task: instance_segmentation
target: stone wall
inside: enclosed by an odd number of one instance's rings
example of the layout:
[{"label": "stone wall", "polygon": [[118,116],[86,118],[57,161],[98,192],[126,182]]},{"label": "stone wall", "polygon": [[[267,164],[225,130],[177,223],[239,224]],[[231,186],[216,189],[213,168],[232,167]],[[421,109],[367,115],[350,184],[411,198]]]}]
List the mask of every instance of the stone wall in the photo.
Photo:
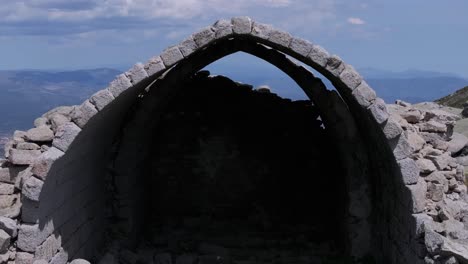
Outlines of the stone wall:
[{"label": "stone wall", "polygon": [[[463,263],[467,261],[466,247],[463,242],[463,232],[449,230],[465,220],[465,190],[461,181],[462,169],[453,163],[448,152],[440,147],[450,136],[450,124],[443,120],[445,113],[424,111],[419,122],[408,125],[400,120],[405,120],[407,107],[400,113],[390,115],[385,104],[354,69],[335,55],[331,55],[319,46],[245,17],[239,17],[229,20],[222,20],[198,32],[143,64],[139,63],[127,72],[118,76],[109,86],[78,106],[55,109],[37,120],[33,129],[25,132],[16,132],[12,141],[6,144],[7,160],[0,170],[1,187],[0,212],[2,216],[0,238],[0,258],[2,262],[31,263],[33,259],[45,259],[52,263],[65,263],[73,257],[90,258],[103,242],[104,234],[97,235],[96,230],[102,230],[108,215],[114,214],[103,210],[104,205],[109,204],[108,180],[122,180],[128,192],[121,194],[136,206],[128,206],[129,211],[117,211],[122,214],[118,220],[125,219],[120,227],[129,231],[139,227],[138,222],[128,222],[141,209],[139,201],[134,199],[138,180],[125,175],[137,175],[148,154],[144,139],[151,135],[144,127],[148,112],[157,113],[154,107],[163,109],[176,91],[171,90],[177,83],[218,59],[235,52],[244,51],[272,63],[292,77],[307,94],[319,111],[325,125],[336,140],[343,143],[338,158],[347,168],[350,208],[349,216],[358,231],[352,239],[352,245],[360,245],[350,251],[359,256],[371,254],[381,263],[430,263]],[[327,91],[319,79],[314,77],[307,69],[289,61],[284,54],[291,56],[316,70],[332,82],[338,92]],[[148,92],[158,94],[152,101],[155,105],[136,108]],[[426,165],[431,167],[427,160],[431,161],[440,173],[426,175],[428,171],[420,167]],[[125,161],[140,157],[128,167]],[[116,157],[114,164],[107,163],[112,156]],[[127,171],[119,177],[114,171]]]}]

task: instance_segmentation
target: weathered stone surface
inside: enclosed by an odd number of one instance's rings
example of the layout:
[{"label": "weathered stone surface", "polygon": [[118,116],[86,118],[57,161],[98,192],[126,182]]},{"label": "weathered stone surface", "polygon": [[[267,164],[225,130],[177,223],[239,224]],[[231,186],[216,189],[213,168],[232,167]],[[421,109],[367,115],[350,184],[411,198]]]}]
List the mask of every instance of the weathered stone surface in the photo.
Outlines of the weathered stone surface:
[{"label": "weathered stone surface", "polygon": [[456,133],[453,133],[452,137],[448,144],[449,144],[448,149],[452,154],[454,154],[462,150],[468,143],[468,138],[462,134],[458,133],[454,132]]},{"label": "weathered stone surface", "polygon": [[284,47],[289,47],[290,44],[292,40],[292,36],[288,33],[284,31],[275,29],[273,29],[269,34],[269,36],[268,41]]},{"label": "weathered stone surface", "polygon": [[26,252],[18,252],[16,253],[15,262],[17,264],[33,264],[34,260],[34,255]]},{"label": "weathered stone surface", "polygon": [[145,71],[144,66],[142,63],[136,63],[133,67],[126,72],[125,73],[125,74],[132,84],[134,85],[147,78],[148,77],[148,73]]},{"label": "weathered stone surface", "polygon": [[157,56],[153,57],[146,63],[144,67],[150,77],[156,74],[159,74],[166,69],[162,60],[160,56]]},{"label": "weathered stone surface", "polygon": [[35,177],[31,177],[25,181],[23,186],[22,193],[22,194],[28,198],[33,201],[39,201],[39,199],[42,189],[44,182],[40,180]]},{"label": "weathered stone surface", "polygon": [[89,102],[89,100],[84,101],[80,106],[76,106],[72,113],[72,120],[81,128],[83,128],[92,117],[98,113],[98,112],[95,106]]},{"label": "weathered stone surface", "polygon": [[213,28],[215,32],[215,38],[218,39],[231,35],[233,32],[231,21],[223,19],[222,20],[218,20],[213,26]]},{"label": "weathered stone surface", "polygon": [[326,68],[331,74],[337,77],[341,76],[340,75],[343,71],[345,67],[345,66],[341,58],[336,55],[332,55],[330,56],[329,56],[327,61]]},{"label": "weathered stone surface", "polygon": [[54,229],[53,222],[49,222],[39,228],[39,224],[32,225],[26,224],[22,224],[19,229],[18,234],[17,245],[20,250],[34,253],[37,247],[43,243],[52,233]]},{"label": "weathered stone surface", "polygon": [[36,260],[32,263],[35,264],[48,264],[48,261],[44,260]]},{"label": "weathered stone surface", "polygon": [[413,153],[413,149],[408,141],[407,135],[403,132],[401,135],[396,138],[389,141],[390,147],[392,148],[394,156],[395,156],[396,160],[400,160],[405,158],[409,156],[409,155]]},{"label": "weathered stone surface", "polygon": [[28,142],[21,142],[17,144],[16,149],[23,150],[36,150],[40,149],[40,146],[34,143]]},{"label": "weathered stone surface", "polygon": [[81,131],[81,128],[76,125],[76,124],[72,122],[68,122],[59,127],[52,143],[53,146],[62,151],[67,151],[69,147],[70,146]]},{"label": "weathered stone surface", "polygon": [[314,44],[309,54],[308,53],[308,58],[310,59],[316,64],[322,67],[326,67],[330,55],[325,49],[318,45]]},{"label": "weathered stone surface", "polygon": [[198,46],[191,36],[190,37],[182,41],[178,46],[178,47],[180,51],[184,57],[187,57],[197,50]]},{"label": "weathered stone surface", "polygon": [[310,42],[306,40],[299,38],[294,37],[291,42],[289,46],[290,49],[300,55],[304,57],[307,57],[310,53],[313,47],[313,44]]},{"label": "weathered stone surface", "polygon": [[[68,263],[68,254],[65,250],[61,249],[60,250],[52,259],[51,258],[50,264],[64,264]],[[117,262],[112,262],[115,263]]]},{"label": "weathered stone surface", "polygon": [[431,160],[423,158],[416,160],[416,162],[418,166],[421,171],[421,173],[425,173],[425,174],[433,172],[437,169],[436,168],[434,164]]},{"label": "weathered stone surface", "polygon": [[412,213],[419,213],[423,212],[424,209],[426,204],[426,197],[427,185],[425,181],[421,178],[419,178],[417,183],[413,185],[407,185],[407,187],[410,191],[411,195],[411,202],[410,207],[412,211]]},{"label": "weathered stone surface", "polygon": [[409,144],[410,144],[413,149],[413,151],[417,151],[421,150],[424,146],[426,142],[417,132],[407,131],[407,135]]},{"label": "weathered stone surface", "polygon": [[385,102],[382,99],[378,98],[372,103],[372,105],[368,108],[374,118],[377,122],[379,124],[381,124],[388,120],[389,116],[389,114],[387,110]]},{"label": "weathered stone surface", "polygon": [[398,163],[399,167],[402,174],[404,183],[408,185],[411,184],[415,184],[418,182],[419,176],[420,171],[415,161],[409,158],[405,158],[407,159],[399,160]]},{"label": "weathered stone surface", "polygon": [[38,157],[36,161],[33,165],[31,171],[34,175],[40,179],[45,180],[50,169],[54,162],[60,158],[64,155],[64,152],[54,147],[52,147],[43,153]]},{"label": "weathered stone surface", "polygon": [[252,29],[252,22],[250,18],[245,16],[241,17],[235,17],[231,19],[232,29],[233,33],[238,34],[247,34],[251,33]]},{"label": "weathered stone surface", "polygon": [[52,140],[54,136],[53,131],[47,126],[39,126],[41,127],[33,128],[31,129],[26,132],[26,139],[30,141],[39,142],[47,142]]},{"label": "weathered stone surface", "polygon": [[166,68],[167,67],[168,68],[172,66],[177,63],[184,58],[181,52],[177,46],[173,46],[163,51],[162,55],[161,53],[161,58]]},{"label": "weathered stone surface", "polygon": [[428,190],[427,191],[427,197],[436,202],[442,201],[444,197],[444,188],[445,188],[443,184],[436,183],[432,183],[432,182],[427,185]]},{"label": "weathered stone surface", "polygon": [[21,172],[25,170],[26,167],[24,166],[4,167],[1,167],[0,165],[0,182],[9,183],[15,183],[18,176]]},{"label": "weathered stone surface", "polygon": [[409,111],[403,111],[400,115],[408,122],[412,124],[414,124],[419,122],[422,120],[423,116],[420,110],[413,109]]},{"label": "weathered stone surface", "polygon": [[345,63],[345,67],[343,71],[341,72],[340,77],[341,81],[350,89],[353,90],[358,87],[361,83],[362,82],[362,78],[359,73],[355,70],[353,66],[346,64]]},{"label": "weathered stone surface", "polygon": [[74,107],[72,106],[59,106],[49,111],[42,115],[42,117],[44,117],[48,119],[54,114],[61,114],[65,116],[70,116],[71,112],[72,112]]},{"label": "weathered stone surface", "polygon": [[10,239],[11,239],[10,235],[5,232],[6,231],[0,230],[0,253],[2,254],[7,252],[8,248],[10,245]]},{"label": "weathered stone surface", "polygon": [[24,150],[10,149],[9,157],[9,161],[13,164],[18,165],[29,165],[33,163],[41,154],[41,150]]},{"label": "weathered stone surface", "polygon": [[447,132],[447,126],[443,124],[433,120],[430,120],[430,121],[423,123],[418,124],[419,127],[421,131],[430,132],[437,132],[442,133]]},{"label": "weathered stone surface", "polygon": [[61,246],[61,237],[58,235],[52,234],[37,248],[34,254],[35,255],[35,259],[43,259],[47,261],[50,261],[56,254],[60,248]]},{"label": "weathered stone surface", "polygon": [[374,102],[377,97],[375,91],[371,88],[370,88],[368,84],[363,80],[360,84],[356,89],[354,89],[352,93],[360,105],[367,108],[369,106]]},{"label": "weathered stone surface", "polygon": [[17,235],[17,225],[16,220],[11,219],[6,217],[0,216],[0,229],[5,231],[7,233],[12,237],[15,238]]},{"label": "weathered stone surface", "polygon": [[[97,92],[93,95],[91,96],[90,101],[99,111],[103,110],[106,106],[114,100],[114,97],[111,92],[107,89],[104,89]],[[58,124],[57,127],[58,127],[62,124]]]},{"label": "weathered stone surface", "polygon": [[54,132],[56,131],[58,127],[65,123],[70,121],[71,119],[70,117],[62,115],[62,114],[57,113],[52,115],[50,120],[51,124],[51,127]]},{"label": "weathered stone surface", "polygon": [[108,88],[115,98],[117,97],[123,92],[129,88],[132,87],[132,84],[125,74],[120,74],[110,83]]},{"label": "weathered stone surface", "polygon": [[390,118],[383,124],[383,131],[385,135],[388,140],[393,139],[394,139],[399,136],[403,133],[403,130],[399,123],[392,117],[388,117]]},{"label": "weathered stone surface", "polygon": [[15,189],[14,185],[13,184],[5,183],[1,183],[0,181],[0,195],[4,195],[13,194]]},{"label": "weathered stone surface", "polygon": [[268,39],[270,34],[273,29],[273,28],[271,25],[254,22],[252,26],[252,30],[251,35],[253,35],[253,36],[267,40]]},{"label": "weathered stone surface", "polygon": [[45,126],[43,125],[48,125],[49,121],[47,118],[43,117],[40,117],[34,120],[34,126],[36,127]]},{"label": "weathered stone surface", "polygon": [[0,216],[8,217],[9,218],[13,218],[17,217],[20,213],[21,205],[19,194],[14,194],[10,195],[0,195]]},{"label": "weathered stone surface", "polygon": [[210,43],[216,39],[215,34],[215,33],[211,27],[208,27],[204,28],[192,35],[193,40],[194,40],[198,47],[202,47]]},{"label": "weathered stone surface", "polygon": [[454,162],[454,159],[447,153],[442,154],[444,155],[428,155],[427,158],[431,160],[436,166],[439,170],[442,170],[448,167],[451,162]]}]

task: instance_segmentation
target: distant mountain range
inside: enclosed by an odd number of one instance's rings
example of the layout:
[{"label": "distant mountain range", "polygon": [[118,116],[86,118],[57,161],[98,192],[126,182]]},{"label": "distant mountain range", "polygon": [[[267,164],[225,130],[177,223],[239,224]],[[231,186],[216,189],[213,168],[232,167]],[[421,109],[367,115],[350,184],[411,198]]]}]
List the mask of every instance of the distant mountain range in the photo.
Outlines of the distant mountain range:
[{"label": "distant mountain range", "polygon": [[[95,92],[107,86],[121,71],[108,68],[68,71],[44,71],[36,70],[0,71],[0,138],[10,136],[15,129],[24,130],[33,126],[33,120],[55,106],[79,104]],[[432,101],[452,93],[459,89],[468,85],[468,80],[453,74],[413,70],[401,72],[392,72],[366,68],[358,70],[366,80],[387,103],[400,99],[414,103],[424,101]],[[297,85],[283,73],[270,65],[260,64],[247,64],[242,67],[227,66],[216,62],[208,67],[212,74],[220,74],[228,76],[232,79],[257,86],[265,84],[269,85],[273,91],[281,96],[293,99],[306,99],[305,95]],[[332,85],[325,80],[326,86],[333,90]]]}]

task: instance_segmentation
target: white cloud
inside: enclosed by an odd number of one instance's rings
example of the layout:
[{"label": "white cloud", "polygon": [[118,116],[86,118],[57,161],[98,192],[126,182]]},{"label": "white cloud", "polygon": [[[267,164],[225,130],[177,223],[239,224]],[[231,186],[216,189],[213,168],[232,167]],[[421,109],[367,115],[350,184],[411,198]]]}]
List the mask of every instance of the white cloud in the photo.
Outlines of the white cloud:
[{"label": "white cloud", "polygon": [[360,18],[352,17],[351,17],[347,19],[348,23],[355,25],[362,25],[366,24],[366,22]]}]

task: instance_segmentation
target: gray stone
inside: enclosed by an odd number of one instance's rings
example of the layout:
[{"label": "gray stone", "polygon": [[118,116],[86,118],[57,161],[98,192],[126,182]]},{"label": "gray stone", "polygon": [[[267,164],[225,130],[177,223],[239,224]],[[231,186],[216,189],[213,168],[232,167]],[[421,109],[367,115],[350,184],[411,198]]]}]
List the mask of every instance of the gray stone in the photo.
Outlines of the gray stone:
[{"label": "gray stone", "polygon": [[101,111],[110,103],[115,99],[111,92],[107,89],[104,89],[97,92],[93,95],[91,96],[90,101],[99,111]]},{"label": "gray stone", "polygon": [[251,35],[265,40],[268,40],[269,36],[273,29],[273,28],[271,25],[254,22],[253,22]]},{"label": "gray stone", "polygon": [[[67,264],[68,260],[68,253],[62,249],[60,249],[58,253],[51,259],[50,264]],[[115,261],[114,263],[116,263]]]},{"label": "gray stone", "polygon": [[287,32],[280,30],[274,29],[270,32],[269,36],[268,41],[274,43],[278,45],[286,48],[289,47],[290,44],[292,40],[292,36]]},{"label": "gray stone", "polygon": [[31,177],[25,181],[23,186],[22,193],[23,195],[33,201],[39,201],[39,199],[42,189],[44,183],[42,180],[38,179],[35,177]]},{"label": "gray stone", "polygon": [[36,260],[32,263],[35,264],[48,264],[48,261],[44,260]]},{"label": "gray stone", "polygon": [[407,131],[407,133],[408,141],[411,146],[415,152],[421,150],[424,146],[426,143],[426,142],[419,134],[419,133],[411,131]]},{"label": "gray stone", "polygon": [[34,255],[26,252],[16,252],[15,263],[16,264],[33,264],[34,260]]},{"label": "gray stone", "polygon": [[56,131],[58,127],[59,127],[63,124],[70,121],[72,119],[68,117],[58,113],[51,115],[51,127],[54,132]]},{"label": "gray stone", "polygon": [[161,53],[161,58],[166,68],[167,67],[168,68],[174,65],[180,61],[184,58],[181,52],[177,46],[173,46],[163,51],[162,55]]},{"label": "gray stone", "polygon": [[330,56],[329,56],[327,61],[326,68],[330,73],[336,77],[339,77],[340,75],[343,71],[345,67],[345,66],[341,58],[336,55],[332,55]]},{"label": "gray stone", "polygon": [[454,132],[451,139],[448,144],[449,144],[448,149],[452,154],[454,154],[462,150],[468,143],[468,138],[462,134]]},{"label": "gray stone", "polygon": [[426,248],[430,254],[436,255],[440,253],[441,247],[444,242],[443,236],[431,230],[426,230],[424,241],[425,241]]},{"label": "gray stone", "polygon": [[428,173],[434,172],[436,169],[435,165],[434,164],[431,160],[423,158],[416,160],[416,162],[418,166],[421,171],[421,173],[427,174]]},{"label": "gray stone", "polygon": [[0,230],[0,254],[6,253],[8,250],[9,245],[10,247],[10,240],[11,238],[9,234],[2,230]]},{"label": "gray stone", "polygon": [[241,16],[243,17],[235,17],[231,19],[232,29],[233,33],[238,34],[247,34],[251,33],[252,29],[252,22],[250,18],[245,16]]},{"label": "gray stone", "polygon": [[26,167],[24,166],[19,166],[5,167],[1,167],[0,165],[0,182],[11,183],[15,183],[17,178],[21,172],[25,170]]},{"label": "gray stone", "polygon": [[120,74],[110,83],[108,88],[115,98],[119,96],[122,92],[126,91],[128,88],[132,87],[132,84],[125,74]]},{"label": "gray stone", "polygon": [[28,142],[21,142],[17,144],[16,149],[23,150],[36,150],[40,149],[40,146],[34,143]]},{"label": "gray stone", "polygon": [[0,229],[5,231],[7,233],[12,237],[15,238],[17,235],[17,224],[16,220],[11,219],[6,217],[0,216]]},{"label": "gray stone", "polygon": [[39,142],[45,142],[52,141],[52,140],[54,136],[53,131],[47,126],[39,126],[41,127],[33,128],[31,129],[26,132],[26,139],[30,141]]},{"label": "gray stone", "polygon": [[89,100],[84,101],[80,106],[76,106],[73,112],[72,113],[72,120],[81,128],[83,128],[92,117],[98,113],[98,112],[95,106],[89,102]]},{"label": "gray stone", "polygon": [[355,89],[354,89],[352,93],[360,105],[366,108],[371,105],[372,101],[373,103],[377,97],[375,91],[369,87],[369,85],[364,81],[362,81],[359,86]]},{"label": "gray stone", "polygon": [[41,154],[41,150],[24,150],[10,149],[9,156],[9,160],[12,164],[19,165],[29,165],[33,163]]},{"label": "gray stone", "polygon": [[309,54],[308,53],[308,58],[310,59],[316,64],[320,66],[325,68],[329,59],[330,55],[325,49],[318,45],[316,45],[314,44]]},{"label": "gray stone", "polygon": [[23,251],[30,252],[34,253],[38,246],[40,246],[52,233],[54,229],[54,225],[53,221],[49,221],[51,222],[44,223],[44,225],[40,227],[39,224],[29,225],[31,224],[23,224],[19,227],[17,243],[18,248]]},{"label": "gray stone", "polygon": [[0,195],[0,216],[2,216],[10,218],[15,218],[20,214],[21,204],[22,206],[21,201],[19,195],[20,194],[13,194],[11,195]]},{"label": "gray stone", "polygon": [[351,65],[345,64],[345,68],[344,69],[339,76],[341,80],[349,89],[353,90],[357,88],[361,83],[362,82],[362,78],[358,72]]},{"label": "gray stone", "polygon": [[154,57],[153,57],[146,63],[144,67],[147,72],[149,76],[152,76],[160,73],[166,69],[162,60],[160,56],[156,56]]},{"label": "gray stone", "polygon": [[421,213],[425,209],[426,203],[426,197],[427,185],[425,181],[423,179],[419,178],[417,183],[413,185],[409,185],[405,186],[409,189],[411,196],[411,202],[410,206],[412,213]]},{"label": "gray stone", "polygon": [[54,147],[52,147],[40,155],[34,163],[32,167],[31,171],[34,175],[40,179],[45,180],[50,169],[54,162],[59,159],[64,155],[64,152]]},{"label": "gray stone", "polygon": [[25,131],[15,130],[13,134],[13,140],[17,142],[24,142],[26,138],[26,133]]},{"label": "gray stone", "polygon": [[444,155],[437,155],[439,156],[431,155],[427,155],[427,158],[431,160],[436,166],[439,170],[443,170],[447,168],[451,162],[454,162],[454,159],[447,153],[442,154]]},{"label": "gray stone", "polygon": [[442,201],[444,197],[444,188],[445,188],[443,184],[433,183],[432,182],[427,185],[428,190],[427,191],[427,197],[436,202]]},{"label": "gray stone", "polygon": [[442,133],[447,132],[447,127],[446,125],[433,120],[430,120],[430,121],[418,124],[419,127],[421,131],[427,132],[431,132]]},{"label": "gray stone", "polygon": [[403,182],[408,185],[411,184],[416,184],[418,181],[420,171],[418,167],[416,162],[412,159],[408,158],[405,159],[397,161],[399,166],[403,177]]},{"label": "gray stone", "polygon": [[52,143],[53,146],[60,150],[64,152],[66,152],[71,144],[73,143],[74,139],[78,136],[81,131],[81,128],[76,125],[76,124],[72,122],[68,122],[59,127]]},{"label": "gray stone", "polygon": [[144,66],[142,63],[136,63],[132,68],[128,70],[125,74],[132,84],[132,85],[136,85],[137,84],[148,77],[148,73],[145,71]]},{"label": "gray stone", "polygon": [[368,108],[370,112],[378,124],[381,124],[388,120],[389,116],[389,114],[387,110],[385,102],[380,98],[376,98],[370,107]]},{"label": "gray stone", "polygon": [[313,44],[310,42],[306,40],[299,38],[293,38],[289,46],[289,48],[295,52],[296,53],[304,57],[307,57],[310,53],[313,47]]},{"label": "gray stone", "polygon": [[50,119],[51,116],[56,113],[61,114],[65,116],[70,116],[70,115],[73,110],[73,106],[59,106],[49,111],[42,115],[42,117],[44,117]]},{"label": "gray stone", "polygon": [[389,118],[383,125],[383,131],[385,135],[388,140],[397,138],[399,136],[403,133],[403,130],[399,123],[394,119],[394,118],[390,117]]},{"label": "gray stone", "polygon": [[0,182],[0,195],[4,195],[13,194],[15,189],[15,186],[13,184],[5,183]]},{"label": "gray stone", "polygon": [[188,57],[190,55],[198,49],[198,47],[196,43],[191,36],[190,37],[182,41],[178,46],[178,47],[180,51],[184,57]]},{"label": "gray stone", "polygon": [[401,117],[405,119],[408,122],[412,124],[418,123],[422,120],[423,116],[420,110],[412,109],[408,111],[404,111],[400,113]]},{"label": "gray stone", "polygon": [[218,20],[213,26],[213,28],[215,32],[215,38],[218,39],[231,35],[233,32],[231,21],[223,19],[222,20]]},{"label": "gray stone", "polygon": [[215,34],[215,33],[211,27],[208,27],[204,28],[192,35],[193,40],[194,40],[198,47],[203,47],[207,45],[216,39]]},{"label": "gray stone", "polygon": [[34,254],[36,259],[43,259],[47,261],[50,261],[56,254],[60,248],[62,243],[61,238],[60,236],[53,234],[52,234],[36,249]]},{"label": "gray stone", "polygon": [[390,146],[392,149],[396,160],[400,160],[406,158],[411,154],[413,153],[413,149],[408,141],[407,134],[403,133],[398,137],[389,141]]},{"label": "gray stone", "polygon": [[49,121],[47,118],[43,117],[40,117],[34,120],[34,126],[36,127],[45,126],[43,125],[48,125]]}]

